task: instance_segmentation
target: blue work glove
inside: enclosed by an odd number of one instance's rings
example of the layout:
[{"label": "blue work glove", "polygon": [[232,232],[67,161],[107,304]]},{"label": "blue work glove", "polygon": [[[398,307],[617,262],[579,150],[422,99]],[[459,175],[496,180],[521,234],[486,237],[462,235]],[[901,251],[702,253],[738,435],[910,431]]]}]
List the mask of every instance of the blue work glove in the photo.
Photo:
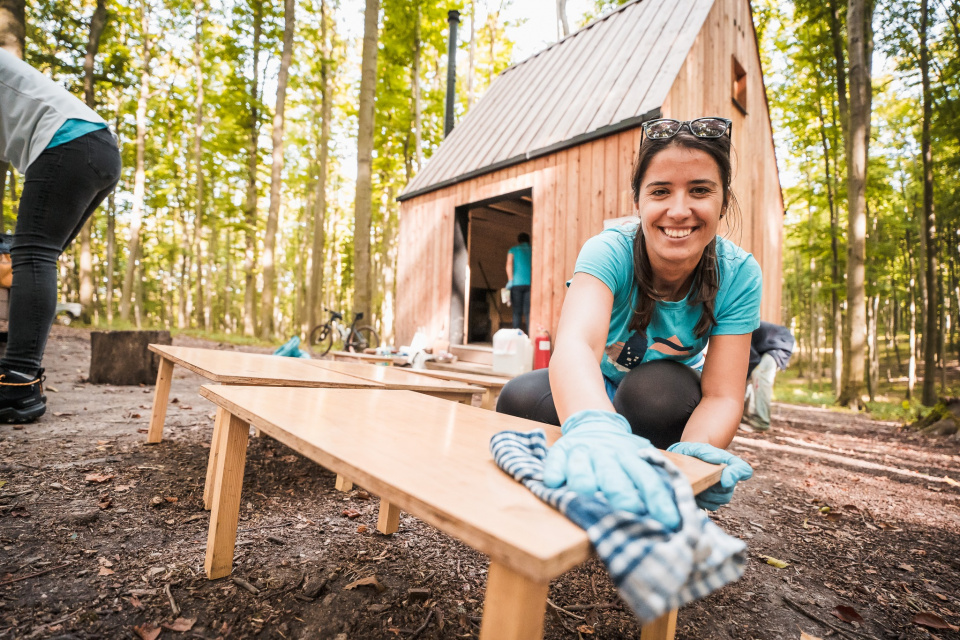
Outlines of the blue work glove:
[{"label": "blue work glove", "polygon": [[680,517],[672,490],[662,476],[647,462],[637,455],[639,449],[654,447],[648,440],[633,434],[629,422],[618,413],[596,410],[585,410],[573,414],[562,425],[563,436],[550,448],[545,459],[544,484],[549,488],[558,488],[563,485],[582,495],[593,497],[599,489],[613,508],[641,514],[646,510],[651,517],[670,529],[679,527]]},{"label": "blue work glove", "polygon": [[693,442],[678,442],[668,447],[667,451],[690,456],[712,464],[723,464],[727,465],[722,471],[720,481],[697,495],[695,499],[700,508],[716,511],[721,506],[730,502],[736,485],[740,480],[747,480],[753,476],[753,468],[742,459],[726,451],[705,443]]},{"label": "blue work glove", "polygon": [[511,279],[507,281],[506,287],[507,289],[511,289],[513,285],[513,283],[512,279]]}]

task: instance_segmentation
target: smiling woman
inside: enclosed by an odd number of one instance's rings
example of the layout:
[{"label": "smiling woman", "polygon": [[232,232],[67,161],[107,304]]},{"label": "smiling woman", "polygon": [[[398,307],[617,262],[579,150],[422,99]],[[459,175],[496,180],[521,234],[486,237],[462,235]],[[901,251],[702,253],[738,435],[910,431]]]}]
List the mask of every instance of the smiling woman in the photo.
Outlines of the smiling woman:
[{"label": "smiling woman", "polygon": [[671,528],[677,521],[676,506],[661,477],[634,452],[654,446],[728,465],[719,484],[697,498],[703,507],[715,509],[730,500],[735,484],[753,473],[747,464],[726,451],[740,421],[748,364],[751,333],[760,324],[761,270],[754,257],[718,235],[719,222],[729,214],[738,215],[737,201],[731,190],[730,121],[720,118],[702,118],[687,122],[662,119],[646,123],[631,185],[640,221],[609,229],[587,241],[581,250],[561,313],[556,346],[548,372],[536,371],[514,379],[502,391],[497,411],[560,425],[564,435],[547,457],[544,480],[550,486],[566,485],[589,496],[600,490],[615,507],[649,514]]}]

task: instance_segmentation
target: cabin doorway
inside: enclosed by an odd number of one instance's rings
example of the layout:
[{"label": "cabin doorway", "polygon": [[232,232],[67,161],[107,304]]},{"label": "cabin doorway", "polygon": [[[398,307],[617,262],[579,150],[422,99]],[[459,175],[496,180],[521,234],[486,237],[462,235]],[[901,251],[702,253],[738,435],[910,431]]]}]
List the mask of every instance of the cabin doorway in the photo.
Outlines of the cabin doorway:
[{"label": "cabin doorway", "polygon": [[507,284],[506,264],[508,251],[517,244],[518,234],[525,233],[532,237],[532,190],[521,191],[457,208],[454,244],[454,287],[451,305],[451,331],[450,340],[452,344],[490,344],[494,333],[501,328],[512,326],[513,309],[502,301],[500,292]]}]

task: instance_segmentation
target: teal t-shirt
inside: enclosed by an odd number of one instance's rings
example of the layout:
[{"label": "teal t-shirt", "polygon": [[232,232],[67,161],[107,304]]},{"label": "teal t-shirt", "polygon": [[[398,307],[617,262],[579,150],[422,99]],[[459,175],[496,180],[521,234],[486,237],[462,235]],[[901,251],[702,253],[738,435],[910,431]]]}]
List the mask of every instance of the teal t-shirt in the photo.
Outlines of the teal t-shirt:
[{"label": "teal t-shirt", "polygon": [[531,245],[527,242],[516,245],[509,250],[509,254],[513,256],[513,269],[512,286],[531,286]]},{"label": "teal t-shirt", "polygon": [[57,130],[47,147],[47,149],[61,145],[71,141],[93,131],[107,128],[106,124],[102,122],[91,122],[79,119],[69,119]]},{"label": "teal t-shirt", "polygon": [[692,307],[688,302],[689,295],[682,301],[655,302],[655,310],[645,334],[629,330],[637,294],[634,284],[633,243],[638,227],[635,223],[606,230],[586,242],[580,252],[574,271],[594,275],[612,290],[614,300],[605,351],[601,364],[602,373],[614,383],[619,383],[628,371],[641,363],[661,359],[672,359],[700,371],[704,363],[704,354],[710,335],[735,335],[751,333],[759,326],[762,285],[762,272],[754,257],[724,238],[717,236],[717,252],[720,284],[714,307],[715,324],[707,336],[697,339],[694,329],[701,315],[702,303]]}]

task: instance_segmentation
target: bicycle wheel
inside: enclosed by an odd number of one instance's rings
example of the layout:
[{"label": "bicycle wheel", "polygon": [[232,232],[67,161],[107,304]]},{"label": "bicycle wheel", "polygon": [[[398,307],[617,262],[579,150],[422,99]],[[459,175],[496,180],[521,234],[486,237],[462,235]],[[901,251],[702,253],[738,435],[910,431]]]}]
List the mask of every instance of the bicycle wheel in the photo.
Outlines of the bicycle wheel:
[{"label": "bicycle wheel", "polygon": [[311,332],[308,342],[308,349],[312,355],[319,356],[324,356],[330,351],[333,345],[333,332],[328,325],[317,325]]},{"label": "bicycle wheel", "polygon": [[378,347],[380,343],[379,335],[371,326],[364,326],[356,329],[351,333],[346,346],[347,351],[362,353],[365,349]]}]

